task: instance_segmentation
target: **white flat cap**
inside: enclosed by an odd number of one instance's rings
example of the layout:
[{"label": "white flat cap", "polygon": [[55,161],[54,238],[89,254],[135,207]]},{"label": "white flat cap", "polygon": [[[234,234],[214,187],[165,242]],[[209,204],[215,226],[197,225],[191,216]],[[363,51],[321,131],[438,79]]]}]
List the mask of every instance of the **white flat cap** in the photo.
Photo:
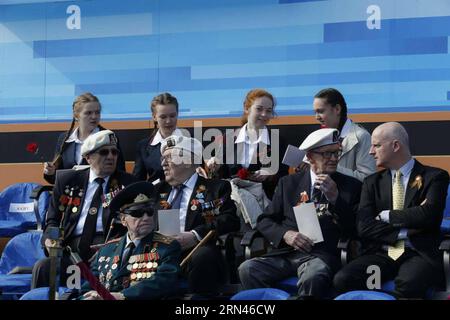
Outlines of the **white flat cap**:
[{"label": "white flat cap", "polygon": [[188,137],[182,136],[171,135],[164,140],[161,144],[160,150],[162,155],[166,149],[172,148],[176,149],[185,150],[193,154],[197,157],[201,158],[203,151],[203,147],[201,143],[196,139]]},{"label": "white flat cap", "polygon": [[307,151],[328,145],[335,144],[339,142],[339,131],[336,129],[329,128],[320,129],[315,131],[308,135],[301,145],[300,144],[299,149],[303,151]]},{"label": "white flat cap", "polygon": [[110,145],[117,146],[117,139],[114,133],[110,130],[102,130],[90,135],[83,143],[81,148],[81,152],[82,156],[84,156],[95,151],[96,150],[104,146],[108,146]]}]

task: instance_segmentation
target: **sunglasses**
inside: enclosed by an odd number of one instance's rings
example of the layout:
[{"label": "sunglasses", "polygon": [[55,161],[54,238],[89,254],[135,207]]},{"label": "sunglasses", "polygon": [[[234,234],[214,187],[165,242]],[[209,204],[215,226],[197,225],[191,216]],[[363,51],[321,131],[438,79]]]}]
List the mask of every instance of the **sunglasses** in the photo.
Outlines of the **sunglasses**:
[{"label": "sunglasses", "polygon": [[154,212],[152,209],[141,209],[137,210],[124,210],[124,212],[123,213],[131,216],[135,218],[141,218],[145,214],[150,217],[153,216]]},{"label": "sunglasses", "polygon": [[107,156],[110,152],[113,156],[117,156],[119,152],[119,150],[114,148],[112,149],[102,149],[95,152],[97,153],[101,156]]}]

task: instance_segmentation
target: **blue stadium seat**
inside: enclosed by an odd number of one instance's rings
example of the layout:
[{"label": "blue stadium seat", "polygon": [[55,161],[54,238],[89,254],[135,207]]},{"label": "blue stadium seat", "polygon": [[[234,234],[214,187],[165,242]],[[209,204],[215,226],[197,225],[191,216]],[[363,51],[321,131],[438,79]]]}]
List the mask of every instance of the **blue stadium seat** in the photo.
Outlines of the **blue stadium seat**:
[{"label": "blue stadium seat", "polygon": [[15,299],[26,292],[30,290],[31,280],[32,275],[31,274],[32,268],[35,262],[45,257],[45,255],[41,247],[41,242],[42,232],[38,231],[33,231],[31,232],[21,233],[12,238],[6,245],[0,260],[0,285],[1,299]]},{"label": "blue stadium seat", "polygon": [[295,277],[290,277],[285,279],[281,281],[276,284],[276,288],[280,289],[287,292],[292,295],[296,295],[298,291],[297,285],[298,279],[298,278],[294,276]]},{"label": "blue stadium seat", "polygon": [[35,183],[20,183],[9,186],[0,193],[0,237],[12,237],[20,233],[33,229],[39,229],[43,220],[49,204],[50,198],[49,192],[45,191],[36,201],[30,198],[34,190],[42,186]]},{"label": "blue stadium seat", "polygon": [[282,290],[273,288],[258,288],[256,289],[244,290],[232,296],[230,300],[287,300],[290,296],[290,294]]},{"label": "blue stadium seat", "polygon": [[[49,291],[49,287],[40,287],[31,290],[27,292],[22,296],[21,296],[19,300],[48,300]],[[62,296],[65,292],[69,290],[68,288],[64,287],[59,287],[59,291],[58,289],[59,296]]]},{"label": "blue stadium seat", "polygon": [[383,292],[373,291],[368,291],[361,290],[357,291],[352,291],[342,294],[335,298],[335,300],[396,300],[395,297]]}]

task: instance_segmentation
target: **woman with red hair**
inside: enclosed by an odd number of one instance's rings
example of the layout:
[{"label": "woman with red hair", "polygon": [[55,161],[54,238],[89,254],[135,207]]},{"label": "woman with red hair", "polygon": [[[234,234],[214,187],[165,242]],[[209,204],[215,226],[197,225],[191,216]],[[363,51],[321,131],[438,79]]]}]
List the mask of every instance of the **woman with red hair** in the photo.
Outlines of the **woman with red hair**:
[{"label": "woman with red hair", "polygon": [[[243,179],[262,183],[263,188],[268,198],[271,199],[275,188],[279,178],[288,173],[288,167],[281,163],[286,147],[285,143],[281,141],[277,130],[272,130],[267,127],[270,121],[275,115],[274,111],[276,103],[275,98],[267,91],[263,89],[253,89],[247,93],[246,97],[243,104],[242,127],[234,131],[232,135],[227,135],[220,142],[219,151],[216,156],[209,161],[207,166],[210,171],[218,172],[222,178],[230,178],[236,176]],[[233,143],[229,140],[232,139]]]}]

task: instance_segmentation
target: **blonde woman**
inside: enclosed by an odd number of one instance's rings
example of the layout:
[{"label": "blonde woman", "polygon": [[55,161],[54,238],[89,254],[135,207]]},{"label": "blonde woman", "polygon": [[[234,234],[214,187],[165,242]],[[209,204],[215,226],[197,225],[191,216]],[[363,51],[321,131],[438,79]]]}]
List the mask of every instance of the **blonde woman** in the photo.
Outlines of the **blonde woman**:
[{"label": "blonde woman", "polygon": [[[80,95],[76,98],[72,105],[73,113],[73,118],[69,130],[60,135],[56,145],[55,156],[53,161],[44,163],[43,175],[46,181],[52,184],[55,182],[56,169],[69,169],[76,165],[87,165],[86,161],[81,154],[81,147],[86,138],[95,133],[106,129],[100,125],[101,113],[101,105],[98,98],[91,93],[87,92]],[[124,159],[119,146],[119,156],[117,164],[118,170],[125,171],[125,164]]]}]

